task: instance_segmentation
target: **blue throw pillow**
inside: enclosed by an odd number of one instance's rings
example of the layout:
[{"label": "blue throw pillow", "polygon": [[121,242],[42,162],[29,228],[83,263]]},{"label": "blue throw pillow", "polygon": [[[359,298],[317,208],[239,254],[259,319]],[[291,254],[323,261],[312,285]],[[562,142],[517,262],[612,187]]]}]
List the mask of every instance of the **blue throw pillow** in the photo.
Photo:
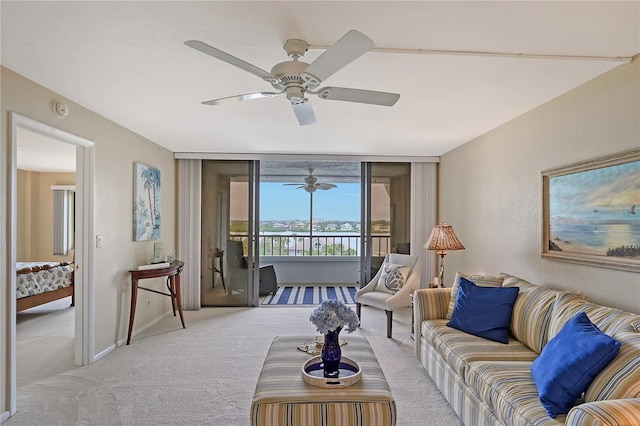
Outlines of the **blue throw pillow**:
[{"label": "blue throw pillow", "polygon": [[535,383],[538,389],[540,400],[550,417],[554,418],[558,415],[568,413],[574,403],[589,386],[593,380],[616,356],[620,348],[620,343],[616,340],[600,331],[589,319],[585,312],[581,312],[571,319],[555,337],[548,342],[537,359],[532,363],[531,372]]},{"label": "blue throw pillow", "polygon": [[514,303],[519,292],[519,287],[486,287],[478,286],[464,277],[460,277],[458,294],[451,319],[446,325],[471,334],[495,341],[506,344],[508,343],[508,332]]}]

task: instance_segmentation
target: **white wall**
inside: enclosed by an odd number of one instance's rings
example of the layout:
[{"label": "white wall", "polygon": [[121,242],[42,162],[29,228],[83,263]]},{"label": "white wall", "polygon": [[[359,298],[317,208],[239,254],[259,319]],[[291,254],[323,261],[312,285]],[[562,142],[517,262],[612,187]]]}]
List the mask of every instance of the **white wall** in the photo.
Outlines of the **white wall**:
[{"label": "white wall", "polygon": [[[9,112],[14,112],[95,142],[95,232],[104,236],[104,247],[96,249],[95,270],[95,338],[94,352],[98,354],[111,347],[126,336],[129,312],[130,277],[128,271],[153,259],[153,242],[133,242],[132,234],[133,162],[141,162],[159,168],[162,175],[162,220],[161,239],[166,254],[176,248],[175,177],[175,161],[171,152],[112,122],[5,68],[1,68],[1,103],[2,125],[0,153],[0,211],[2,215],[0,227],[0,329],[2,336],[0,352],[0,391],[2,395],[0,413],[8,411],[8,355],[7,335],[10,326],[9,307],[11,302],[8,297],[10,289],[5,285],[11,267],[7,264],[9,245],[7,239],[9,232],[7,220],[10,202],[9,173]],[[147,292],[142,298],[151,298],[151,308],[139,307],[135,326],[139,329],[170,310],[169,298]],[[52,106],[55,100],[63,101],[70,106],[70,115],[61,120],[53,113]],[[162,289],[164,280],[158,278],[155,283],[148,280],[145,285]]]},{"label": "white wall", "polygon": [[440,160],[439,219],[453,225],[457,235],[466,247],[466,251],[447,254],[445,261],[448,287],[456,271],[495,274],[507,272],[537,284],[560,289],[574,289],[582,291],[590,300],[640,314],[640,274],[541,259],[542,205],[542,170],[640,147],[640,62],[637,56],[632,64],[620,66],[444,155]]},{"label": "white wall", "polygon": [[295,283],[298,284],[353,283],[359,282],[360,276],[360,262],[359,258],[350,257],[331,259],[331,261],[321,258],[297,258],[284,260],[278,257],[272,257],[264,256],[260,258],[260,265],[273,265],[276,272],[276,276],[279,284]]}]

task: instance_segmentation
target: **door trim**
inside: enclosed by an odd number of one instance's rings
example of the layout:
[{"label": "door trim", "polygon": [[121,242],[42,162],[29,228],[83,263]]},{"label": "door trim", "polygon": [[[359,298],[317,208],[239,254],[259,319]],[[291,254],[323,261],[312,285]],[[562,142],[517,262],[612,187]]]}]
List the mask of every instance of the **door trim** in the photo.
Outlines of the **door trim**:
[{"label": "door trim", "polygon": [[364,287],[371,279],[372,248],[371,241],[372,236],[371,221],[371,184],[372,162],[361,162],[361,229],[360,264],[360,288]]},{"label": "door trim", "polygon": [[8,283],[10,287],[7,313],[9,317],[8,341],[10,345],[8,362],[9,376],[9,407],[11,415],[17,412],[16,349],[16,274],[15,270],[17,247],[17,132],[18,126],[76,146],[76,261],[79,266],[74,287],[76,305],[75,312],[75,365],[89,365],[94,359],[94,248],[93,243],[95,231],[94,219],[95,143],[22,115],[11,112],[9,118],[9,175],[7,188],[9,195],[8,222],[9,226],[7,246],[7,257],[9,264],[9,278]]}]

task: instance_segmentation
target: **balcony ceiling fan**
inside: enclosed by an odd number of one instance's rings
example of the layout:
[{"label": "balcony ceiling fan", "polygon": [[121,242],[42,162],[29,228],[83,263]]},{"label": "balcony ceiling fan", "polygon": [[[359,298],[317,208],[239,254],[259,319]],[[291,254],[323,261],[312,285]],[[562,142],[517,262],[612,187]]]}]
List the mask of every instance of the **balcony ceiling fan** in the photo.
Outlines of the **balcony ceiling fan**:
[{"label": "balcony ceiling fan", "polygon": [[316,117],[306,95],[316,95],[321,99],[353,102],[385,106],[393,106],[399,98],[400,94],[340,87],[319,87],[321,83],[335,73],[374,47],[373,41],[358,31],[351,30],[310,64],[299,60],[308,49],[308,43],[299,39],[288,39],[283,47],[291,60],[277,64],[268,72],[205,43],[197,40],[187,40],[184,44],[203,53],[207,54],[259,77],[271,84],[278,92],[259,92],[244,94],[201,102],[205,105],[217,105],[234,101],[241,101],[285,95],[290,102],[300,126],[316,123]]},{"label": "balcony ceiling fan", "polygon": [[318,182],[318,178],[313,175],[314,168],[308,168],[309,175],[304,178],[304,184],[296,183],[289,183],[283,185],[298,185],[297,189],[303,189],[311,194],[318,190],[327,190],[338,187],[335,184]]}]

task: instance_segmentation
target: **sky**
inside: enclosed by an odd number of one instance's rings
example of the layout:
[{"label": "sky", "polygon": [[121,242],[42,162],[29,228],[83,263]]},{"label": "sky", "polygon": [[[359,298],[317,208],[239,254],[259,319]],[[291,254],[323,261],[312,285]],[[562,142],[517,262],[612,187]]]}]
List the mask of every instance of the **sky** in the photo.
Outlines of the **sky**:
[{"label": "sky", "polygon": [[591,170],[550,178],[549,183],[550,216],[568,217],[585,220],[602,220],[606,219],[629,220],[640,220],[640,211],[635,214],[628,213],[630,208],[633,204],[640,210],[640,161]]},{"label": "sky", "polygon": [[[260,221],[286,220],[290,219],[309,220],[309,208],[310,194],[303,189],[280,183],[261,182],[260,187]],[[320,218],[326,221],[334,220],[347,221],[360,221],[360,200],[361,184],[339,183],[337,187],[326,191],[318,190],[313,194],[313,200],[314,218]],[[247,220],[247,204],[246,199],[247,183],[232,182],[232,190],[231,220]],[[372,199],[381,201],[374,203],[372,210],[372,220],[389,219],[389,198],[383,185],[374,185],[372,189]],[[234,194],[244,194],[244,196],[238,196]]]},{"label": "sky", "polygon": [[[297,219],[309,219],[309,208],[310,194],[303,189],[295,186],[285,186],[281,183],[261,183],[261,192],[260,215],[262,220]],[[360,221],[360,185],[344,183],[330,190],[317,190],[313,195],[314,218],[321,218],[325,220],[343,220]]]}]

